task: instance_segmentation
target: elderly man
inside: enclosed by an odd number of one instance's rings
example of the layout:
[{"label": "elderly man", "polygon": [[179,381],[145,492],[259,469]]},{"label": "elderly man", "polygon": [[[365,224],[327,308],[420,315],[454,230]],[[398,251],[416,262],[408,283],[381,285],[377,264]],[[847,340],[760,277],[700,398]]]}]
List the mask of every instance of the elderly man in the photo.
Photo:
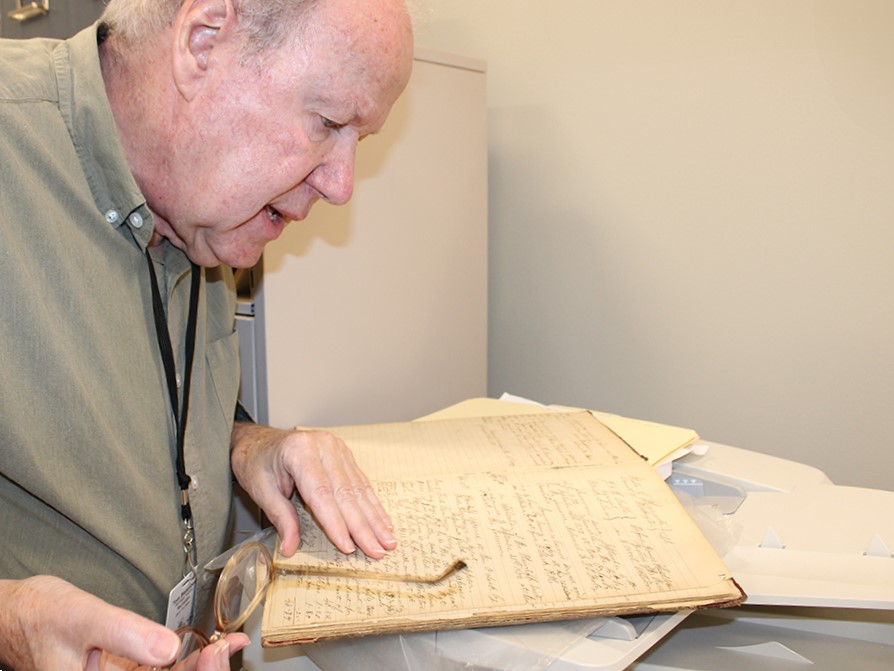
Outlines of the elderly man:
[{"label": "elderly man", "polygon": [[[290,221],[302,221],[318,198],[339,205],[351,198],[356,142],[379,129],[407,82],[412,64],[412,30],[404,0],[112,0],[99,24],[66,41],[0,42],[0,154],[3,166],[0,237],[3,318],[0,327],[0,516],[0,668],[31,671],[96,669],[102,650],[147,666],[171,664],[180,643],[163,625],[174,586],[189,591],[191,572],[223,549],[233,474],[276,526],[286,555],[297,550],[300,529],[290,498],[297,489],[338,549],[380,557],[396,545],[389,518],[343,443],[322,432],[288,432],[233,420],[238,382],[232,267],[250,267]],[[206,649],[187,668],[229,669],[228,657],[247,642],[237,633]]]}]

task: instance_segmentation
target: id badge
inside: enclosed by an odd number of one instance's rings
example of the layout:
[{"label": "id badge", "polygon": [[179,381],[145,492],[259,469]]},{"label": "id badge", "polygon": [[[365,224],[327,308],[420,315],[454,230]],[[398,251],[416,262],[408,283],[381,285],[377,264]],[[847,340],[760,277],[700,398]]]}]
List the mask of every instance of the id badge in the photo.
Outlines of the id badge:
[{"label": "id badge", "polygon": [[192,570],[170,591],[166,619],[166,627],[175,631],[180,628],[191,624],[193,618],[197,588],[196,574]]}]

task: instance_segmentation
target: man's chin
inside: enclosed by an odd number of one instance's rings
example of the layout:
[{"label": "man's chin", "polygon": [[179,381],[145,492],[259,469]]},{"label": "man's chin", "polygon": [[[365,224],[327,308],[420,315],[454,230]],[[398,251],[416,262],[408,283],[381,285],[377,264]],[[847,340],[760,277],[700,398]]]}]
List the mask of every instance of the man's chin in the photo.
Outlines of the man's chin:
[{"label": "man's chin", "polygon": [[205,248],[200,250],[190,249],[184,250],[188,258],[194,263],[203,267],[212,268],[221,265],[229,266],[236,269],[250,268],[257,264],[263,251],[263,247],[258,249],[216,250]]},{"label": "man's chin", "polygon": [[237,269],[251,268],[257,264],[263,252],[263,247],[256,249],[248,249],[234,250],[229,253],[222,253],[219,257],[219,263]]},{"label": "man's chin", "polygon": [[261,257],[261,253],[259,253],[250,259],[240,259],[237,261],[230,263],[225,263],[233,268],[238,269],[245,269],[250,268],[256,265]]}]

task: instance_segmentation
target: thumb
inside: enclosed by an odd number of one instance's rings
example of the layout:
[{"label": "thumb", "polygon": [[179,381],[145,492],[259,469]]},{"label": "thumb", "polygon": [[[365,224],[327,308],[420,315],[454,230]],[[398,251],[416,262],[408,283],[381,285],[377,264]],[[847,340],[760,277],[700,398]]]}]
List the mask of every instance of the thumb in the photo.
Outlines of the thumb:
[{"label": "thumb", "polygon": [[88,631],[84,631],[84,640],[92,647],[107,651],[116,656],[132,660],[140,664],[151,666],[161,666],[169,664],[176,658],[180,648],[180,640],[178,635],[162,625],[128,611],[110,605],[111,610],[106,617],[91,620]]},{"label": "thumb", "polygon": [[300,539],[299,517],[294,505],[290,500],[276,493],[267,498],[263,503],[258,502],[265,514],[276,529],[281,541],[280,550],[284,556],[289,557],[295,553],[298,547]]}]

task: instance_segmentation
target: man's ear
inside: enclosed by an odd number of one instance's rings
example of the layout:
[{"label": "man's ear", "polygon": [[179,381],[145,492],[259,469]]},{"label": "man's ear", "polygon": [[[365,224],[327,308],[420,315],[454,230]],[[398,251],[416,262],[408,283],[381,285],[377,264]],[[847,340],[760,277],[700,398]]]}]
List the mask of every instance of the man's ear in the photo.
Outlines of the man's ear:
[{"label": "man's ear", "polygon": [[185,0],[174,22],[173,45],[173,72],[177,88],[186,100],[192,100],[201,88],[212,62],[213,51],[221,41],[229,36],[234,19],[232,0]]}]

